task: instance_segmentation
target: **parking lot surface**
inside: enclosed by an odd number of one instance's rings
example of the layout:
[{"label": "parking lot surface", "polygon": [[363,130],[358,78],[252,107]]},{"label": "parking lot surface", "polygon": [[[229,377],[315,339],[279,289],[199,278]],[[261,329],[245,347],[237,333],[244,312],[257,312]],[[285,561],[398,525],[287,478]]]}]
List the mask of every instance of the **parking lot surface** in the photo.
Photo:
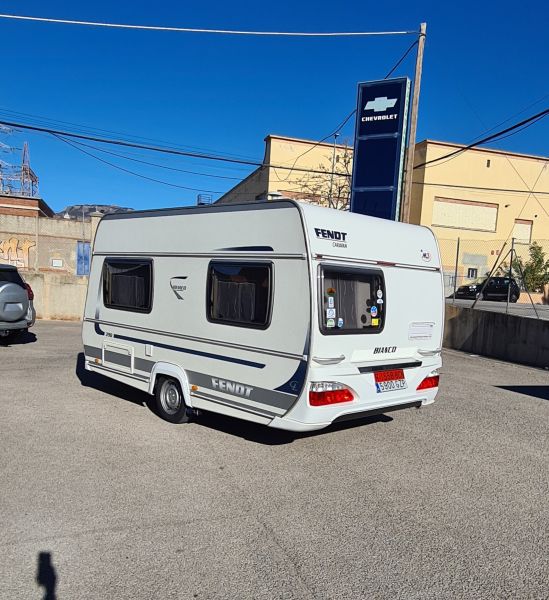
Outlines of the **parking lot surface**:
[{"label": "parking lot surface", "polygon": [[0,598],[40,599],[48,588],[59,599],[243,599],[547,598],[549,565],[549,373],[454,352],[445,353],[439,398],[434,406],[397,412],[299,437],[215,415],[203,415],[189,425],[171,425],[158,419],[144,404],[145,394],[83,371],[79,323],[39,322],[23,343],[0,348],[0,421],[2,429],[0,522],[2,555],[0,570]]}]

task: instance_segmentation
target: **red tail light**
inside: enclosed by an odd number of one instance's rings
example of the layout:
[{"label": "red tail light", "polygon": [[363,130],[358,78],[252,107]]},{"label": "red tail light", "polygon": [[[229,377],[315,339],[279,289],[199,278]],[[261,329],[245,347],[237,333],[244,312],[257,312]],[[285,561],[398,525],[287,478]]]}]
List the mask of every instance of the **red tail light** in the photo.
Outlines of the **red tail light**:
[{"label": "red tail light", "polygon": [[352,391],[343,385],[335,382],[312,382],[309,394],[309,402],[311,406],[322,406],[352,401],[354,398]]},{"label": "red tail light", "polygon": [[424,379],[417,387],[417,391],[427,389],[435,388],[439,386],[439,374],[431,374]]},{"label": "red tail light", "polygon": [[28,283],[25,283],[25,286],[27,290],[29,302],[34,300],[34,293],[31,287]]}]

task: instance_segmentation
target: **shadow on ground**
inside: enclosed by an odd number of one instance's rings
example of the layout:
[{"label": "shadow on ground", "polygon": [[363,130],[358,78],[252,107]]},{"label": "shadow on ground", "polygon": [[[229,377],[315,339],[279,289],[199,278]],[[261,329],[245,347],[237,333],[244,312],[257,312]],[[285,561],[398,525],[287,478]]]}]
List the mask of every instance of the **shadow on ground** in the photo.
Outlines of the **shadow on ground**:
[{"label": "shadow on ground", "polygon": [[92,388],[138,405],[143,406],[149,403],[151,398],[149,394],[137,389],[94,372],[85,371],[85,360],[84,353],[78,353],[75,372],[82,386]]},{"label": "shadow on ground", "polygon": [[36,582],[38,586],[43,588],[44,590],[43,600],[56,600],[56,594],[57,574],[51,560],[51,552],[39,552],[37,562]]},{"label": "shadow on ground", "polygon": [[12,336],[4,337],[0,337],[0,346],[12,346],[28,344],[36,342],[37,338],[35,334],[27,331],[26,331],[13,337]]},{"label": "shadow on ground", "polygon": [[[291,443],[296,439],[316,436],[381,422],[385,423],[393,421],[392,417],[385,414],[379,414],[334,424],[322,430],[304,433],[290,432],[272,428],[243,420],[205,411],[192,417],[192,421],[202,426],[247,440],[256,443],[268,445],[281,445]],[[83,353],[78,353],[75,372],[77,377],[82,385],[116,397],[141,406],[148,406],[152,411],[154,406],[152,396],[137,389],[94,372],[86,371],[84,367],[85,358]],[[184,427],[180,425],[170,425],[174,427]]]},{"label": "shadow on ground", "polygon": [[549,400],[549,385],[518,385],[514,386],[496,386],[497,388],[506,390],[521,394],[545,400]]},{"label": "shadow on ground", "polygon": [[282,445],[292,443],[294,440],[320,436],[335,432],[381,422],[385,423],[393,421],[392,417],[382,414],[334,424],[324,429],[310,432],[300,433],[292,432],[276,429],[246,421],[213,413],[203,412],[192,420],[203,426],[259,444],[270,445]]}]

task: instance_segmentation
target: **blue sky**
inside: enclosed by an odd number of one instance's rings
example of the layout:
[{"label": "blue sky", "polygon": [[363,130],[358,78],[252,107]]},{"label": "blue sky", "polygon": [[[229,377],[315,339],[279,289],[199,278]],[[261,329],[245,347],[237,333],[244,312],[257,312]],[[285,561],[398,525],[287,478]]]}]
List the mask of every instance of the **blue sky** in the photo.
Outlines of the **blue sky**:
[{"label": "blue sky", "polygon": [[[314,139],[325,137],[355,107],[357,81],[382,78],[412,42],[412,37],[325,39],[261,38],[114,30],[0,20],[4,73],[0,105],[1,119],[42,122],[49,119],[76,124],[56,126],[74,129],[78,126],[105,130],[104,135],[163,142],[175,146],[262,160],[265,135],[271,133]],[[63,0],[44,2],[1,1],[0,12],[72,19],[190,27],[308,31],[417,29],[421,20],[428,23],[418,131],[418,139],[431,138],[465,143],[538,100],[548,96],[512,120],[520,120],[549,106],[549,37],[547,33],[549,14],[546,0],[533,0],[520,6],[507,0],[479,2],[329,2],[322,0],[287,3],[234,1],[184,2],[112,2],[76,3]],[[18,133],[0,140],[19,148],[24,140],[29,140],[32,164],[40,179],[42,197],[57,211],[72,203],[112,203],[139,208],[194,204],[197,192],[153,183],[113,169],[44,134]],[[219,176],[195,175],[151,167],[106,155],[101,157],[147,176],[191,188],[213,191],[214,199],[251,171],[245,167],[122,150],[127,155],[181,169]],[[549,117],[525,131],[494,145],[511,151],[549,155]],[[394,75],[413,75],[413,53]],[[352,119],[343,132],[351,140],[354,126]]]}]

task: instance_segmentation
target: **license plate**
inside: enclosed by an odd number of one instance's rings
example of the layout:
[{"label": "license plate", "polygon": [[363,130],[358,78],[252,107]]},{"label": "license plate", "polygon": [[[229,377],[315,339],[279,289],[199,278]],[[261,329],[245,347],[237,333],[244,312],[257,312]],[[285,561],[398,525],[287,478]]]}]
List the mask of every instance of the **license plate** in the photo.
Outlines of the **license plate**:
[{"label": "license plate", "polygon": [[407,387],[406,381],[404,377],[404,373],[402,369],[395,369],[391,370],[374,372],[375,383],[377,392],[380,393],[406,389]]}]

